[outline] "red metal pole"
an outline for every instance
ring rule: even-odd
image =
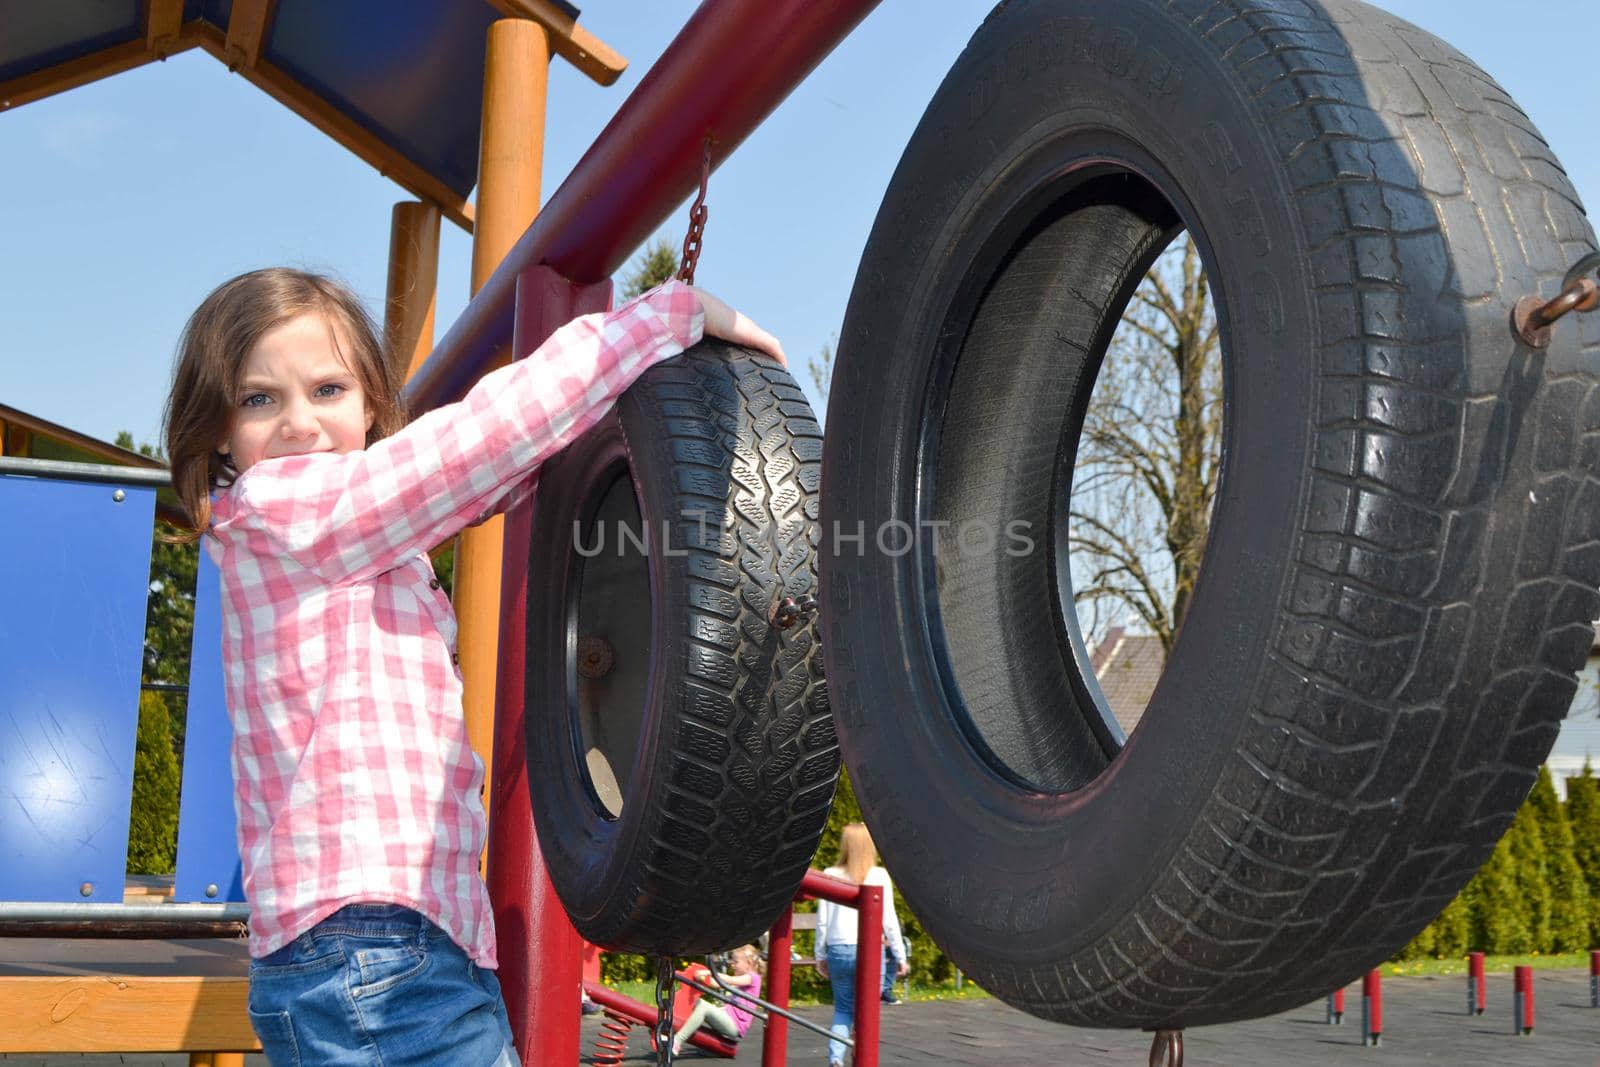
[[[528,267],[541,262],[581,284],[608,278],[699,184],[706,136],[713,136],[712,166],[724,160],[876,5],[879,0],[705,0],[643,79],[410,381],[404,393],[409,408],[416,414],[461,396],[511,334],[516,277]]]
[[[494,908],[501,966],[499,976],[521,1061],[531,1064],[576,1063],[579,1055],[579,993],[582,969],[582,942],[556,896],[538,850],[528,787],[525,718],[526,555],[534,514],[531,500],[508,514],[505,527],[499,655],[487,881]],[[545,267],[529,269],[519,283],[513,357],[524,358],[563,323],[580,314],[603,310],[609,305],[611,282],[576,287]]]
[[[768,971],[766,983],[766,999],[780,1008],[789,1008],[791,976],[791,957],[793,937],[792,923],[793,907],[791,903],[770,929],[768,943]],[[775,1013],[769,1013],[764,1033],[761,1060],[762,1067],[786,1067],[788,1020]]]
[[[1468,998],[1467,1008],[1468,1014],[1483,1015],[1486,1005],[1485,956],[1484,952],[1470,952],[1469,957]]]
[[[1363,1045],[1377,1046],[1381,1043],[1382,1023],[1382,998],[1381,973],[1379,969],[1372,969],[1363,978]]]
[[[1515,966],[1514,971],[1514,1033],[1520,1036],[1530,1035],[1534,1029],[1534,997],[1532,975],[1532,968],[1528,966]]]
[[[878,1067],[881,1002],[880,995],[883,937],[883,913],[885,905],[882,886],[863,885],[859,887],[857,958],[856,962],[855,1067]]]
[[[1329,994],[1327,1000],[1325,1021],[1329,1025],[1342,1025],[1345,1006],[1345,990],[1341,988]]]
[[[1600,950],[1592,950],[1590,954],[1590,1007],[1600,1008]]]

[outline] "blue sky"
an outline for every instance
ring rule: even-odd
[[[128,428],[140,440],[156,441],[175,340],[187,315],[213,285],[240,271],[276,263],[330,271],[345,278],[377,314],[384,296],[390,207],[409,195],[216,61],[197,50],[0,115],[0,161],[4,161],[5,195],[0,201],[0,401],[100,438]],[[957,0],[885,0],[711,179],[708,226],[698,281],[781,336],[803,385],[812,390],[804,363],[837,334],[867,231],[900,152],[939,82],[991,4]],[[1505,86],[1539,125],[1587,203],[1600,202],[1600,157],[1589,112],[1593,7],[1578,0],[1392,0],[1384,6],[1462,48]],[[559,59],[552,69],[543,192],[548,197],[693,9],[688,0],[590,0],[580,21],[631,62],[617,86],[598,88]],[[470,237],[446,222],[440,262],[439,337],[467,301]],[[660,232],[681,243],[686,211],[677,212]]]

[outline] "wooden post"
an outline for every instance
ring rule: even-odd
[[[488,36],[471,286],[475,294],[532,221],[538,210],[550,46],[546,32],[535,22],[505,18],[492,24]],[[459,655],[464,684],[464,708],[469,741],[486,766],[485,807],[492,795],[493,742],[504,519],[498,517],[463,532],[457,544],[453,598],[459,623]],[[510,353],[502,351],[492,366],[507,363]]]
[[[438,206],[429,202],[403,201],[394,205],[391,218],[391,238],[384,327],[387,348],[402,379],[409,380],[411,374],[431,353],[434,338],[441,214]]]

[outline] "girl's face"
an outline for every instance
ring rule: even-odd
[[[345,453],[363,448],[374,417],[359,380],[339,353],[354,351],[343,331],[318,312],[307,312],[262,334],[246,356],[229,434],[218,449],[231,457],[235,470],[241,474],[262,460],[311,453]]]
[[[733,957],[734,974],[742,975],[750,973],[754,968],[753,962],[747,953],[739,953]]]

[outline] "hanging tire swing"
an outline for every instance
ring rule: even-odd
[[[822,530],[868,535],[824,552],[821,622],[840,741],[865,818],[912,911],[959,967],[1005,1001],[1046,1018],[1087,1026],[1174,1028],[1261,1016],[1309,1002],[1394,954],[1458,892],[1504,832],[1555,737],[1600,612],[1600,413],[1595,322],[1572,316],[1537,353],[1510,331],[1510,309],[1523,294],[1553,295],[1568,264],[1595,247],[1577,196],[1545,143],[1506,94],[1463,56],[1409,24],[1351,0],[1140,0],[1092,6],[1013,0],[994,9],[947,77],[904,152],[865,249],[838,349],[824,463]],[[1126,740],[1111,724],[1075,614],[1065,519],[1079,432],[1095,377],[1124,307],[1159,251],[1182,230],[1196,243],[1212,287],[1222,336],[1225,446],[1204,562],[1191,604],[1144,717]],[[948,535],[973,521],[1026,530],[1032,550],[965,553]],[[872,531],[917,530],[911,551],[880,551]]]
[[[528,559],[526,714],[532,798],[540,847],[554,887],[582,937],[610,950],[660,955],[700,954],[754,940],[772,925],[797,890],[826,822],[840,766],[813,617],[821,434],[803,394],[784,369],[767,357],[711,339],[646,372],[599,425],[543,468]]]

